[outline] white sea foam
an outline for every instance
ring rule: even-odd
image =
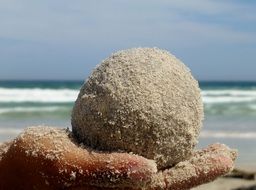
[[[0,88],[0,103],[5,103],[12,102],[16,103],[23,102],[40,102],[44,103],[48,102],[50,103],[54,102],[58,103],[67,102],[74,102],[80,90],[68,89],[52,89],[30,88]],[[221,103],[229,103],[252,102],[256,102],[256,90],[202,90],[202,96],[204,103],[208,104]]]
[[[252,97],[256,97],[256,90],[203,90],[202,93],[203,96],[239,96]]]
[[[233,103],[252,102],[256,102],[256,90],[203,90],[201,94],[202,94],[203,102],[207,104],[222,103]]]
[[[31,112],[52,112],[60,110],[63,107],[57,106],[50,106],[46,107],[21,107],[5,108],[0,108],[0,115],[6,113],[15,113],[24,112],[22,113]]]
[[[232,131],[234,132],[228,131],[203,131],[200,133],[200,137],[203,138],[226,138],[243,139],[255,139],[256,141],[256,132],[252,131],[248,132],[240,132],[236,131],[238,132]]]
[[[256,101],[256,97],[233,97],[227,96],[211,97],[207,97],[203,96],[203,102],[206,103],[233,103],[248,102],[252,102]]]
[[[66,89],[49,89],[31,88],[21,89],[15,88],[17,89],[5,88],[0,88],[0,102],[58,102],[74,102],[79,92],[78,90]]]

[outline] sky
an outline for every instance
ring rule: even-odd
[[[195,0],[191,1],[185,0],[79,0],[72,1],[64,0],[46,0],[42,1],[26,0],[0,0],[0,80],[84,80],[100,62],[116,51],[134,47],[156,47],[168,50],[186,64],[191,70],[197,80],[241,80],[256,81],[256,1],[250,0]]]

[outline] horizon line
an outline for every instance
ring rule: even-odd
[[[0,79],[0,82],[83,82],[87,79]],[[208,80],[202,79],[204,80],[197,80],[197,81],[202,83],[203,82],[242,82],[255,83],[256,81],[256,80],[244,80],[239,79],[235,80],[231,79],[226,80],[225,78],[225,80],[213,79],[214,80],[206,79]]]

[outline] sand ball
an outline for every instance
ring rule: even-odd
[[[93,72],[83,86],[73,108],[72,119],[72,127],[74,133],[80,141],[91,147],[99,150],[112,151],[121,151],[132,152],[156,161],[159,169],[171,166],[179,162],[188,158],[191,154],[196,143],[202,123],[203,115],[203,106],[200,94],[198,83],[191,74],[189,69],[179,60],[168,52],[157,48],[134,48],[115,53],[101,63]]]

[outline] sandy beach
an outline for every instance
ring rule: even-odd
[[[219,178],[213,182],[199,186],[200,187],[193,188],[193,190],[206,190],[204,189],[211,190],[251,190],[256,189],[256,180],[251,180],[237,179],[223,178]]]
[[[256,153],[255,149],[256,139],[255,131],[256,113],[255,101],[256,97],[256,83],[245,83],[235,82],[231,83],[223,82],[201,82],[200,86],[202,90],[202,95],[204,103],[205,116],[204,125],[199,139],[199,143],[196,149],[200,149],[217,142],[225,144],[232,148],[237,149],[239,154],[237,159],[235,168],[242,169],[246,171],[256,171]],[[71,82],[61,81],[57,82],[53,81],[43,82],[42,81],[12,82],[0,82],[0,138],[0,142],[8,141],[14,138],[23,130],[28,126],[35,126],[45,124],[52,126],[58,126],[62,128],[71,128],[70,117],[74,102],[81,86],[84,81]],[[209,190],[216,189],[240,189],[256,185],[256,180],[249,180],[233,178],[220,178],[212,182],[193,189],[200,190],[205,189]]]
[[[193,190],[206,190],[204,189],[211,190],[255,190],[256,188],[256,180],[255,175],[254,179],[248,179],[225,177],[221,177],[214,181],[197,187],[192,189]],[[248,165],[239,165],[235,168],[244,172],[253,173],[255,173],[256,175],[256,166]]]

